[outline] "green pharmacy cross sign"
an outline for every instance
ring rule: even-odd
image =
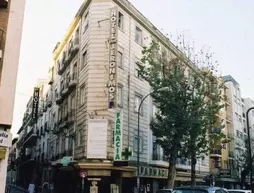
[[[123,149],[125,150],[122,151],[122,160],[128,161],[129,159],[133,154],[133,153],[130,148],[127,147]]]
[[[70,158],[68,157],[63,157],[61,160],[61,164],[66,167],[67,166],[70,164]]]

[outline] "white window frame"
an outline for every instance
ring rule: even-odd
[[[124,30],[124,17],[123,13],[119,11],[118,14],[118,28],[122,30]]]
[[[123,68],[124,66],[124,48],[120,46],[118,46],[117,57],[117,63],[118,67]],[[121,54],[121,57],[119,61],[119,58],[119,54]]]
[[[80,88],[80,94],[79,92],[80,100],[79,99],[80,103],[81,106],[85,104],[85,85],[83,84]]]
[[[89,12],[87,12],[86,14],[85,12],[82,23],[83,27],[82,25],[83,29],[83,34],[86,32],[89,26],[89,22],[88,17]]]
[[[142,45],[143,41],[142,42],[143,33],[141,28],[137,26],[135,28],[135,42],[139,44],[140,45]]]
[[[82,146],[82,129],[78,130],[76,131],[78,131],[76,137],[76,145],[77,147]]]
[[[83,68],[87,65],[88,61],[88,54],[86,49],[84,52],[83,50],[82,57],[82,67],[80,68]]]

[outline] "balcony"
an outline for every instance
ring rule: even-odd
[[[66,57],[66,52],[64,51],[62,55],[62,57],[61,61],[58,61],[58,75],[62,75],[65,70],[67,66]]]
[[[25,135],[24,140],[23,146],[26,147],[34,147],[36,145],[37,137],[37,133],[33,131],[35,130],[31,129],[31,131],[30,131]]]
[[[216,158],[221,157],[221,150],[212,150],[210,153],[210,157]]]
[[[29,126],[33,125],[32,114],[30,113],[25,113],[23,119],[23,125],[28,125]]]
[[[63,98],[59,92],[57,93],[56,94],[56,104],[58,104],[58,105],[62,103],[64,98]]]
[[[232,116],[231,115],[227,115],[226,117],[226,121],[229,123],[232,123]]]
[[[77,83],[77,73],[72,73],[74,74],[71,74],[70,78],[69,85],[68,85],[70,90],[71,90],[76,87]]]
[[[78,52],[79,50],[79,38],[77,37],[75,37],[73,41],[72,39],[69,43],[69,46],[68,55],[66,59],[66,63],[69,64],[73,59]]]
[[[35,162],[35,160],[32,156],[32,153],[31,153],[27,155],[22,155],[21,158],[21,163],[24,164],[25,164],[32,161]]]
[[[61,84],[61,94],[63,97],[67,95],[69,91],[68,88],[69,80],[68,79],[64,81],[65,82]]]
[[[68,115],[63,116],[65,117],[59,119],[58,122],[58,127],[60,133],[64,127],[65,127],[67,122],[66,121],[66,116]]]
[[[229,106],[231,105],[231,103],[227,95],[225,93],[224,98],[225,104]]]
[[[75,120],[75,111],[76,110],[72,109],[70,110],[69,110],[66,116],[66,120],[65,120],[69,126],[70,125],[73,124]]]
[[[52,130],[53,134],[58,135],[60,133],[60,129],[59,128],[58,123],[54,123],[53,128]]]

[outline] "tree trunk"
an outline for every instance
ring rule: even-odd
[[[249,167],[245,168],[241,171],[241,181],[242,187],[245,186],[246,182],[245,182],[247,175],[250,173],[249,168]]]
[[[195,168],[197,160],[196,158],[196,154],[194,152],[191,157],[191,184],[192,186],[196,186],[196,168]]]
[[[170,155],[169,163],[168,172],[168,187],[169,189],[173,189],[174,187],[174,183],[176,175],[176,162],[177,156],[175,155]]]

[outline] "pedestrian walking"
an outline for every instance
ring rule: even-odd
[[[31,181],[28,187],[28,193],[35,193],[35,185],[33,181]]]

